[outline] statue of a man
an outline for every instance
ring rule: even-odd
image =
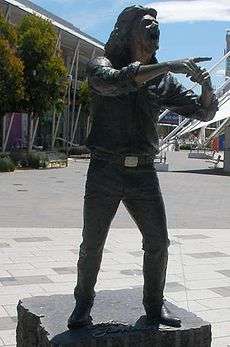
[[[105,56],[93,59],[88,65],[88,78],[92,96],[92,108],[93,122],[87,145],[91,152],[91,158],[87,176],[84,209],[83,241],[80,247],[77,284],[74,293],[76,301],[76,306],[68,321],[68,327],[71,329],[90,324],[92,320],[90,314],[95,294],[94,289],[101,263],[104,246],[110,225],[121,201],[122,201],[142,233],[144,256],[143,272],[144,276],[143,302],[148,322],[153,323],[160,323],[172,326],[180,326],[181,321],[170,312],[164,303],[163,291],[165,284],[169,244],[164,205],[156,172],[153,165],[154,157],[158,152],[157,122],[160,112],[165,108],[189,118],[206,121],[213,118],[218,108],[216,98],[211,85],[210,74],[195,64],[210,58],[195,58],[158,63],[155,55],[159,45],[159,29],[156,10],[139,6],[132,6],[125,9],[119,16],[105,48]],[[185,75],[202,86],[202,92],[199,97],[190,90],[186,90],[171,73]]]

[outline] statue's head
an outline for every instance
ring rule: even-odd
[[[131,62],[131,57],[132,47],[139,45],[141,47],[149,53],[152,53],[154,57],[156,51],[159,47],[159,33],[160,35],[157,19],[156,21],[157,11],[154,9],[141,6],[131,6],[124,9],[119,16],[115,25],[114,29],[110,35],[109,39],[105,46],[105,55],[112,63],[115,68],[120,68],[127,65]]]

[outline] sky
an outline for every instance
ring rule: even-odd
[[[159,0],[155,1],[151,0],[138,1],[120,0],[31,0],[35,3],[72,23],[83,31],[104,42],[106,42],[119,14],[125,7],[136,4],[155,8],[158,12],[158,19],[160,23],[161,36],[160,39],[160,48],[157,54],[158,59],[161,61],[200,56],[209,56],[213,58],[211,63],[203,63],[204,67],[209,68],[217,62],[223,54],[226,44],[225,39],[226,33],[226,29],[230,29],[230,0]],[[223,75],[225,67],[223,63],[213,74],[214,85],[218,86],[224,79]]]

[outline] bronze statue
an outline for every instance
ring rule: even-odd
[[[156,52],[159,47],[159,29],[156,10],[139,6],[130,6],[121,13],[105,47],[105,56],[93,59],[88,65],[88,76],[92,97],[92,106],[93,122],[87,145],[91,152],[91,158],[87,178],[85,195],[83,241],[80,248],[77,285],[74,291],[76,306],[68,321],[69,330],[89,324],[92,320],[90,313],[95,296],[94,288],[101,262],[104,244],[112,220],[121,201],[122,201],[137,225],[143,237],[144,260],[143,271],[144,276],[143,303],[146,313],[149,324],[160,323],[172,326],[180,326],[180,320],[171,313],[164,303],[163,292],[165,283],[169,244],[165,211],[157,175],[153,165],[155,156],[159,149],[157,130],[158,116],[164,107],[187,117],[206,121],[213,118],[218,108],[218,103],[212,88],[210,74],[196,64],[211,58],[195,58],[157,63]],[[171,73],[182,73],[202,86],[202,92],[199,97],[190,90],[186,90]]]

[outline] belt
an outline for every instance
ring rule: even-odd
[[[107,160],[113,163],[126,167],[135,167],[149,165],[153,165],[154,161],[154,156],[146,155],[131,155],[133,154],[127,155],[117,155],[106,153],[100,153],[96,152],[92,153],[91,154],[91,158],[94,159]]]

